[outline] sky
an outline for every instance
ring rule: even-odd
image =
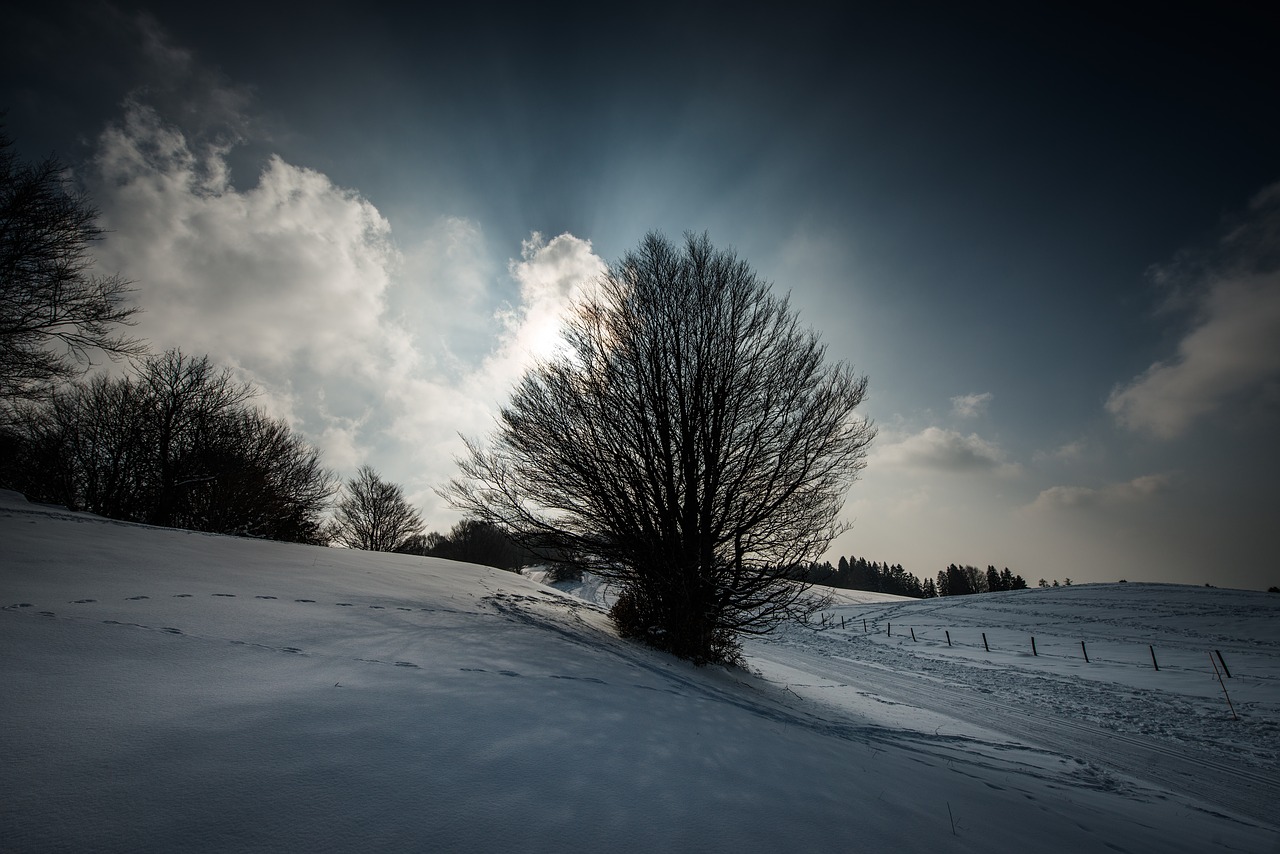
[[[8,12],[0,38],[0,110],[22,157],[59,157],[98,205],[108,237],[95,248],[99,266],[135,282],[139,333],[157,348],[208,354],[262,389],[257,403],[304,433],[343,478],[365,463],[404,487],[432,529],[444,531],[459,518],[433,491],[453,474],[463,435],[482,438],[529,360],[553,348],[558,319],[588,281],[654,229],[672,238],[704,230],[782,292],[838,359],[870,377],[864,413],[880,432],[843,512],[851,525],[827,553],[897,563],[924,579],[951,563],[1007,567],[1029,579],[1165,581],[1263,589],[1279,582],[1280,257],[1280,73],[1273,59],[1280,23],[1259,4],[1172,4],[1120,11],[1100,5],[789,4],[784,8],[537,5],[448,10],[319,2],[304,17],[259,3],[205,6],[55,1]]]

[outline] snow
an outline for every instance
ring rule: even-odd
[[[691,666],[616,638],[598,601],[608,591],[589,580],[576,588],[592,602],[511,573],[440,560],[263,542],[125,524],[30,504],[10,492],[0,500],[0,849],[18,851],[701,850],[1187,851],[1280,851],[1275,735],[1280,705],[1280,596],[1144,584],[1088,586],[928,601],[841,592],[820,621],[747,644],[751,672]],[[1241,721],[1232,721],[1206,655],[1220,649],[1232,673],[1225,681]],[[1159,674],[1142,660],[1150,643],[1160,658]],[[1082,638],[1094,663],[1074,657]]]

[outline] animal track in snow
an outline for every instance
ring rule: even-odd
[[[300,603],[313,603],[317,600],[309,599],[296,599],[293,601]]]
[[[191,598],[193,594],[176,594],[172,597],[175,598]]]
[[[211,595],[215,597],[230,598],[236,598],[234,594],[216,593]]]
[[[400,667],[418,668],[419,666],[415,663],[404,661],[396,661],[393,666]]]
[[[172,634],[180,635],[184,634],[181,630],[173,627],[164,627],[160,630]]]
[[[74,599],[73,604],[82,604],[93,603],[98,600],[92,599],[80,599],[75,601]]]
[[[137,595],[139,596],[127,597],[127,600],[131,601],[135,601],[148,599],[151,597],[144,595]]]

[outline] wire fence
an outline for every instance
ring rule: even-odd
[[[1141,645],[1108,638],[1089,640],[1085,638],[1064,642],[1060,635],[1052,635],[1053,640],[1046,646],[1043,639],[1038,643],[1034,634],[1003,627],[989,629],[994,633],[999,632],[999,638],[989,637],[987,631],[970,627],[954,632],[950,629],[933,626],[926,628],[899,623],[896,637],[902,640],[954,648],[982,649],[987,653],[1014,653],[1061,660],[1078,660],[1086,664],[1100,664],[1143,667],[1155,671],[1182,671],[1216,677],[1220,680],[1233,678],[1225,656],[1219,649],[1207,649],[1210,667],[1196,666],[1166,662],[1162,665],[1154,644],[1146,644],[1145,652],[1122,658],[1098,654],[1100,649],[1114,650],[1118,648],[1138,649]],[[820,612],[815,619],[806,619],[806,624],[816,631],[856,631],[868,636],[882,634],[889,638],[895,638],[894,624],[886,620],[882,628],[879,619],[851,618],[844,614]],[[1179,658],[1185,658],[1187,650],[1178,650]],[[1014,637],[1026,638],[1021,643],[1011,642]],[[1090,655],[1090,643],[1094,643],[1094,652]]]

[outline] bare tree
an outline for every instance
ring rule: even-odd
[[[97,225],[98,211],[84,194],[69,188],[64,179],[64,167],[52,157],[33,165],[20,163],[12,151],[10,138],[0,131],[0,404],[8,408],[17,400],[41,398],[61,382],[78,375],[88,364],[90,350],[97,349],[112,355],[136,356],[146,351],[144,343],[118,333],[118,326],[131,324],[136,308],[126,302],[130,283],[119,277],[94,275],[88,248],[104,234]]]
[[[202,457],[214,438],[216,427],[223,419],[232,415],[254,396],[254,391],[248,384],[236,382],[228,368],[216,368],[207,356],[193,357],[171,348],[163,354],[148,359],[140,366],[138,383],[146,396],[150,412],[144,423],[146,445],[154,460],[151,511],[150,524],[173,527],[184,494],[194,485],[213,476],[202,462]]]
[[[8,460],[0,460],[0,481],[22,490],[32,499],[50,501],[114,518],[189,529],[317,544],[323,541],[323,515],[336,486],[333,476],[320,465],[319,452],[283,423],[245,405],[254,390],[234,381],[227,369],[215,369],[206,357],[194,358],[173,350],[138,363],[134,376],[110,377],[101,374],[62,387],[46,402],[28,402],[16,408],[18,417],[7,432],[11,443]]]
[[[193,474],[179,496],[174,523],[178,527],[223,532],[243,536],[316,544],[326,542],[322,517],[337,486],[332,474],[321,465],[319,451],[290,429],[284,420],[270,418],[257,409],[238,408],[218,418],[209,436],[189,464]]]
[[[519,543],[616,581],[622,592],[611,614],[621,632],[697,662],[734,659],[740,633],[761,633],[809,609],[801,586],[786,578],[786,568],[814,560],[843,527],[835,521],[848,486],[862,468],[875,430],[853,412],[864,398],[867,382],[841,363],[829,364],[815,333],[801,328],[786,299],[779,299],[733,252],[716,250],[705,236],[687,236],[683,249],[652,233],[597,281],[594,294],[577,305],[565,332],[568,350],[529,369],[503,411],[488,449],[470,440],[459,476],[440,492],[457,509],[506,529]]]
[[[382,480],[372,468],[366,465],[361,467],[356,475],[346,483],[344,493],[336,505],[335,516],[330,534],[331,539],[349,548],[378,551],[401,551],[417,536],[422,535],[423,523],[417,511],[406,502],[400,486]]]

